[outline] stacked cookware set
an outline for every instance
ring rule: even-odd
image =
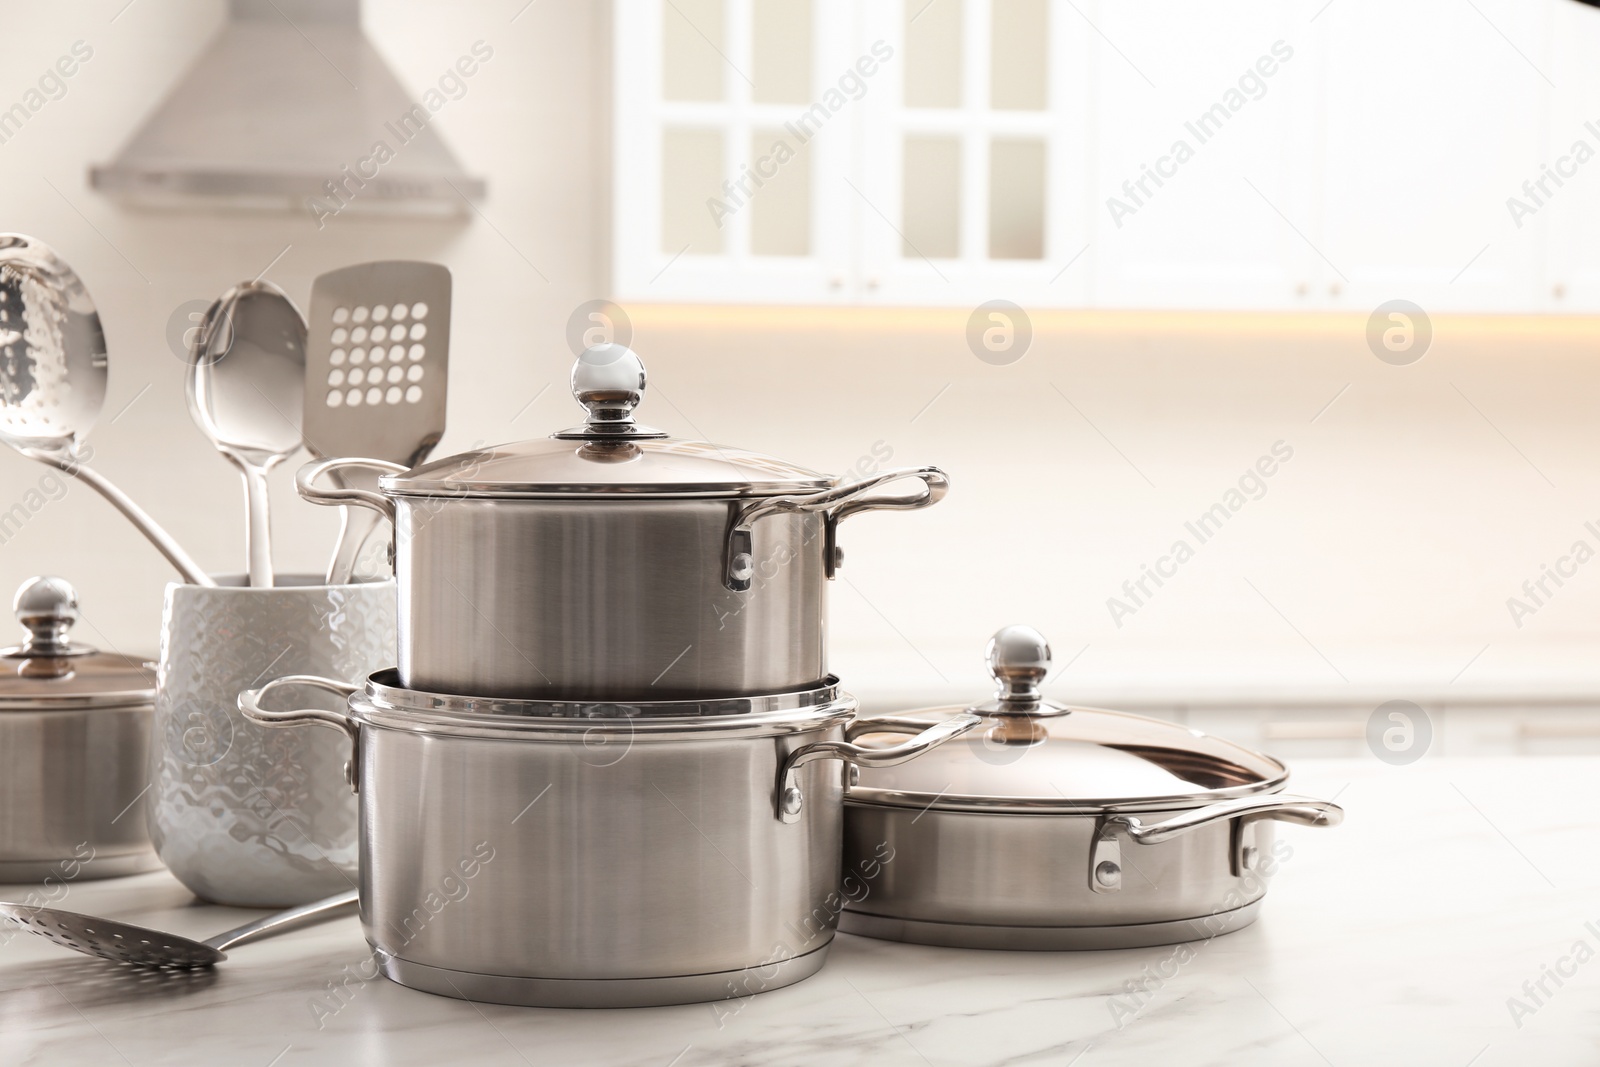
[[[946,475],[930,466],[843,480],[749,451],[671,437],[634,421],[647,381],[639,357],[621,345],[599,345],[578,356],[571,384],[587,420],[548,437],[410,465],[366,457],[322,459],[297,472],[299,493],[313,503],[370,511],[392,523],[399,634],[394,666],[352,679],[291,673],[238,694],[238,710],[250,724],[334,726],[347,741],[346,781],[359,799],[359,903],[364,929],[382,973],[405,986],[472,1000],[539,1006],[654,1005],[742,997],[797,982],[821,968],[836,929],[926,944],[1023,949],[1131,947],[1203,939],[1250,923],[1275,865],[1272,821],[1334,826],[1342,814],[1333,804],[1283,794],[1288,772],[1278,761],[1167,722],[1049,703],[1039,692],[1051,662],[1045,638],[1023,626],[1000,631],[988,648],[1000,694],[990,703],[866,719],[827,667],[826,588],[843,560],[839,523],[857,512],[927,508],[947,493]],[[339,897],[282,925],[347,906]],[[308,708],[307,689],[325,690],[337,700]]]
[[[363,921],[384,972],[403,984],[476,999],[547,1005],[672,1003],[741,994],[755,975],[766,989],[801,980],[822,966],[837,915],[816,916],[840,886],[845,761],[884,765],[908,760],[977,723],[970,717],[924,725],[911,740],[871,751],[845,742],[857,708],[826,669],[825,589],[840,560],[839,522],[860,511],[927,507],[945,495],[946,478],[934,468],[892,471],[845,483],[763,455],[670,437],[633,420],[647,385],[643,365],[630,349],[604,344],[580,355],[571,382],[588,420],[544,439],[466,453],[384,475],[379,492],[324,486],[352,461],[330,460],[301,469],[297,484],[309,501],[375,509],[394,523],[400,610],[398,665],[355,686],[327,678],[316,683],[349,698],[347,711],[265,710],[279,685],[307,685],[306,677],[287,678],[240,697],[247,717],[276,724],[331,722],[351,736],[351,780],[361,799]],[[473,856],[483,860],[465,898],[431,915],[425,897]],[[895,482],[915,483],[913,494],[892,495]]]

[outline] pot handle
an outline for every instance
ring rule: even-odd
[[[1140,845],[1153,845],[1168,841],[1217,822],[1232,820],[1231,863],[1233,876],[1239,877],[1256,868],[1260,856],[1252,826],[1266,820],[1290,822],[1315,827],[1333,827],[1343,822],[1344,810],[1332,802],[1285,794],[1269,794],[1228,800],[1179,813],[1162,821],[1147,825],[1137,815],[1117,814],[1103,817],[1096,828],[1089,872],[1090,888],[1097,892],[1115,892],[1121,885],[1120,837],[1124,836]]]
[[[315,484],[323,475],[349,467],[375,469],[391,474],[403,474],[411,469],[403,465],[382,460],[363,458],[336,458],[313,462],[302,467],[296,472],[295,483],[300,496],[307,501],[324,506],[339,506],[358,505],[374,510],[392,522],[396,519],[394,503],[382,494],[356,488],[342,487],[323,488]]]
[[[292,685],[300,685],[323,689],[346,700],[358,690],[359,686],[328,678],[311,675],[292,675],[276,679],[259,688],[243,690],[237,697],[237,706],[245,718],[261,726],[274,728],[313,724],[331,726],[344,732],[351,741],[351,757],[345,766],[346,781],[352,792],[359,792],[359,728],[345,713],[317,709],[267,710],[261,706],[265,698],[276,689]]]
[[[799,786],[797,770],[806,764],[826,759],[840,759],[854,766],[887,767],[906,763],[943,744],[970,731],[982,722],[981,716],[963,713],[932,725],[919,722],[920,732],[904,743],[886,748],[860,746],[849,741],[831,740],[819,741],[792,751],[780,762],[776,786],[776,812],[780,822],[796,823],[804,806],[804,795]],[[851,724],[846,736],[857,736],[863,732],[871,732],[877,724],[903,725],[906,721],[864,719]]]
[[[732,591],[746,591],[751,587],[755,566],[751,528],[756,521],[769,515],[787,512],[827,511],[824,559],[827,576],[832,579],[841,560],[836,541],[836,529],[839,522],[855,513],[870,510],[917,510],[939,502],[948,493],[948,476],[938,467],[899,468],[834,486],[817,494],[797,497],[777,497],[758,500],[736,513],[729,532],[725,581]],[[868,496],[875,488],[906,479],[917,479],[923,482],[922,491],[912,495]]]

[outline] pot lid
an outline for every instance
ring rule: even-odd
[[[502,497],[559,497],[573,494],[666,497],[770,496],[791,493],[813,493],[832,486],[836,479],[762,454],[701,441],[678,439],[635,422],[633,412],[642,399],[648,381],[642,360],[631,350],[615,343],[590,347],[577,358],[571,378],[573,396],[588,412],[587,422],[546,438],[490,447],[447,457],[381,480],[382,487],[393,494]]]
[[[989,643],[986,660],[1000,688],[996,699],[978,707],[929,709],[888,721],[910,729],[969,709],[986,720],[968,735],[946,743],[917,759],[894,767],[862,768],[859,784],[850,790],[849,801],[952,810],[1063,814],[1200,805],[1231,797],[1279,790],[1288,776],[1285,766],[1275,759],[1178,724],[1115,711],[1062,706],[1043,700],[1039,687],[1050,670],[1051,654],[1046,638],[1030,627],[1016,626],[1000,630]],[[873,734],[866,734],[862,743],[874,744]]]
[[[70,630],[79,617],[77,592],[66,580],[54,577],[34,577],[20,586],[12,609],[27,633],[21,645],[0,650],[0,710],[50,710],[91,707],[113,707],[148,704],[154,700],[154,675],[141,659],[101,651],[72,641]]]

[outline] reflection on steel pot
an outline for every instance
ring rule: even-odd
[[[0,882],[61,883],[145,872],[160,867],[145,827],[146,766],[153,716],[155,675],[142,660],[99,651],[73,641],[70,629],[79,616],[77,593],[61,578],[39,577],[26,582],[17,593],[13,608],[28,635],[21,645],[0,652],[0,832]]]
[[[851,737],[919,731],[956,713],[982,715],[987,729],[902,769],[865,769],[846,797],[845,864],[862,864],[886,844],[896,857],[868,898],[847,903],[840,929],[873,937],[958,947],[1049,950],[1139,947],[1203,939],[1244,927],[1255,919],[1273,867],[1273,821],[1332,827],[1342,821],[1342,809],[1329,802],[1283,794],[1289,772],[1279,761],[1175,724],[1122,713],[1060,706],[1044,701],[1039,690],[1050,663],[1049,647],[1037,630],[1012,626],[995,635],[987,656],[1001,689],[997,700],[973,709],[937,709],[850,727]]]
[[[659,700],[751,695],[812,687],[826,676],[825,589],[843,557],[836,538],[839,521],[862,511],[919,509],[940,501],[949,486],[945,474],[932,467],[896,469],[847,482],[756,453],[671,437],[634,423],[632,412],[645,392],[645,371],[636,354],[617,344],[588,349],[573,368],[573,395],[590,411],[587,423],[543,439],[464,453],[381,478],[382,493],[323,487],[318,479],[365,460],[331,460],[303,467],[296,482],[303,497],[319,504],[368,506],[395,520],[400,606],[399,675],[405,686],[421,690],[529,699]],[[880,491],[895,482],[919,482],[910,494]]]
[[[285,677],[238,697],[245,717],[267,726],[325,723],[346,732],[353,744],[348,776],[361,797],[360,883],[364,929],[385,975],[403,985],[457,998],[522,1005],[621,1007],[733,999],[795,983],[820,969],[835,930],[840,908],[843,775],[837,761],[885,767],[912,759],[979,724],[978,716],[956,716],[891,747],[866,750],[842,740],[857,704],[830,678],[815,687],[771,696],[645,703],[562,703],[445,696],[400,688],[394,671],[374,674],[363,688],[304,676]],[[269,710],[276,689],[313,684],[348,698],[348,711]]]

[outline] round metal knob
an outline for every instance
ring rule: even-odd
[[[67,655],[76,652],[70,641],[70,629],[79,617],[78,596],[73,586],[62,578],[43,576],[30,579],[20,587],[14,599],[13,610],[17,620],[29,631],[19,654],[33,656]]]
[[[580,354],[573,368],[571,379],[572,392],[576,400],[589,411],[589,426],[596,429],[628,427],[633,424],[632,412],[642,400],[647,382],[645,367],[638,355],[624,345],[608,343],[591,347]]]
[[[588,418],[584,425],[561,431],[551,436],[564,440],[665,439],[666,433],[635,423],[632,412],[642,400],[647,382],[645,367],[638,355],[624,345],[607,343],[590,347],[580,354],[572,370],[571,385],[574,398],[588,410]],[[618,459],[635,458],[629,454]]]
[[[1039,710],[1042,702],[1040,687],[1049,672],[1052,656],[1048,642],[1040,632],[1028,626],[1010,626],[998,631],[989,642],[985,655],[988,667],[999,686],[998,705],[1000,711],[1023,714]]]

